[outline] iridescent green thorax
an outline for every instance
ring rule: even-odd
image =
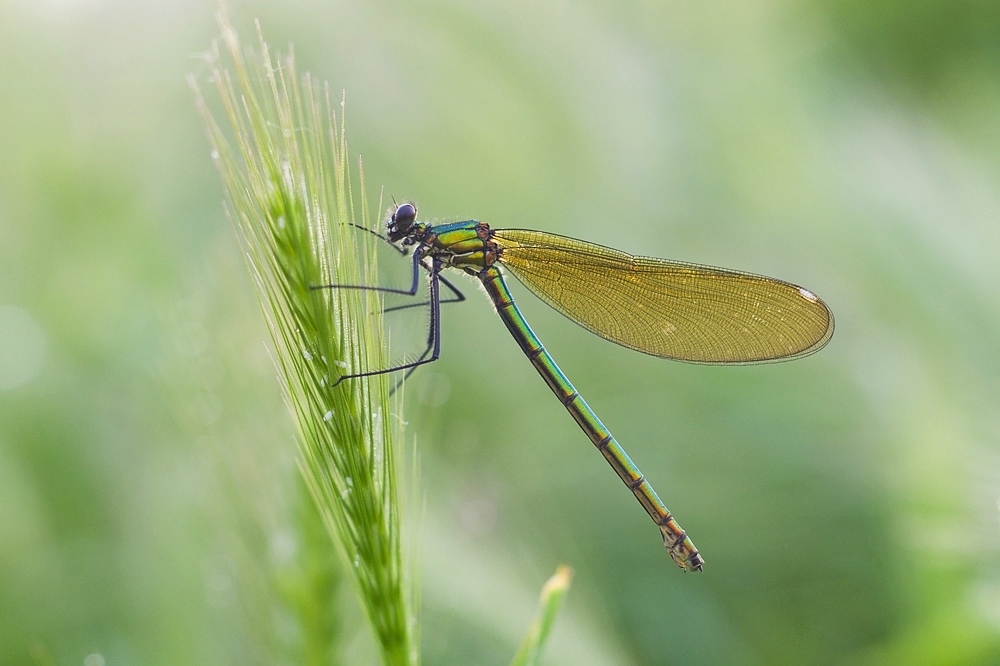
[[[415,244],[421,244],[426,248],[425,255],[440,260],[444,265],[463,270],[470,274],[475,275],[497,262],[500,257],[501,249],[493,239],[494,233],[487,223],[475,220],[460,222],[436,226],[426,225],[414,226],[415,233],[410,236]]]

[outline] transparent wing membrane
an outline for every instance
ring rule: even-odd
[[[529,230],[505,229],[495,231],[494,240],[502,247],[501,263],[538,297],[569,318],[599,336],[626,347],[663,358],[708,364],[745,364],[797,358],[815,352],[828,342],[835,328],[832,314],[823,301],[807,290],[789,283],[764,276],[688,263],[631,255],[614,249],[558,235]]]

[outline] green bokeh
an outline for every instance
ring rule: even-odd
[[[1000,662],[1000,420],[1000,68],[997,3],[725,2],[693,3],[323,3],[301,1],[229,8],[248,43],[257,16],[271,45],[294,43],[299,66],[347,93],[348,140],[363,158],[370,194],[418,201],[423,219],[484,219],[499,227],[535,227],[641,253],[765,273],[805,285],[830,303],[839,327],[828,349],[796,363],[736,368],[686,366],[628,352],[588,334],[511,284],[530,322],[569,376],[650,479],[707,558],[703,576],[676,571],[643,512],[543,385],[471,281],[468,302],[444,312],[444,358],[406,384],[408,434],[419,457],[420,505],[408,515],[420,549],[425,663],[506,663],[530,622],[541,582],[562,561],[578,572],[545,655],[550,664],[991,664]],[[185,74],[207,76],[202,54],[216,33],[213,2],[162,3],[49,0],[0,7],[0,663],[109,663],[268,663],[297,660],[295,624],[276,609],[296,579],[299,507],[292,430],[264,341],[267,335],[231,230]],[[419,348],[427,321],[419,312],[391,317],[393,348],[402,355]],[[384,279],[405,282],[407,268],[387,252]],[[364,662],[372,653],[358,638],[342,658]],[[338,632],[361,632],[349,617]]]

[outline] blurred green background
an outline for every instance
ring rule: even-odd
[[[649,519],[547,390],[471,282],[471,300],[444,313],[444,359],[407,382],[407,443],[418,456],[419,503],[408,512],[419,555],[424,659],[427,664],[506,664],[529,622],[541,582],[563,561],[578,573],[546,655],[549,664],[997,664],[1000,654],[1000,2],[809,0],[777,2],[292,2],[232,4],[229,12],[250,44],[255,16],[273,47],[293,42],[300,67],[346,91],[349,141],[363,158],[369,193],[417,200],[423,219],[484,219],[499,227],[535,227],[646,254],[760,272],[802,284],[825,298],[837,316],[837,334],[823,352],[795,363],[733,368],[690,367],[629,352],[589,335],[513,285],[529,320],[573,381],[642,468],[707,558],[703,576],[675,571]],[[272,663],[295,653],[296,629],[274,602],[300,569],[294,437],[267,349],[265,327],[221,201],[223,194],[184,75],[207,78],[203,55],[217,31],[212,1],[43,0],[0,4],[0,663],[80,664]],[[392,315],[390,336],[398,354],[420,346],[424,324],[419,313]],[[406,280],[389,251],[382,259],[386,280]]]

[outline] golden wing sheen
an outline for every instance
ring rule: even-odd
[[[621,251],[567,237],[532,230],[496,229],[494,239],[502,249],[500,262],[531,291],[555,309],[597,335],[628,348],[664,358],[697,363],[744,364],[791,359],[813,353],[827,344],[835,328],[832,313],[821,299],[801,287],[768,277],[701,265],[630,255]]]

